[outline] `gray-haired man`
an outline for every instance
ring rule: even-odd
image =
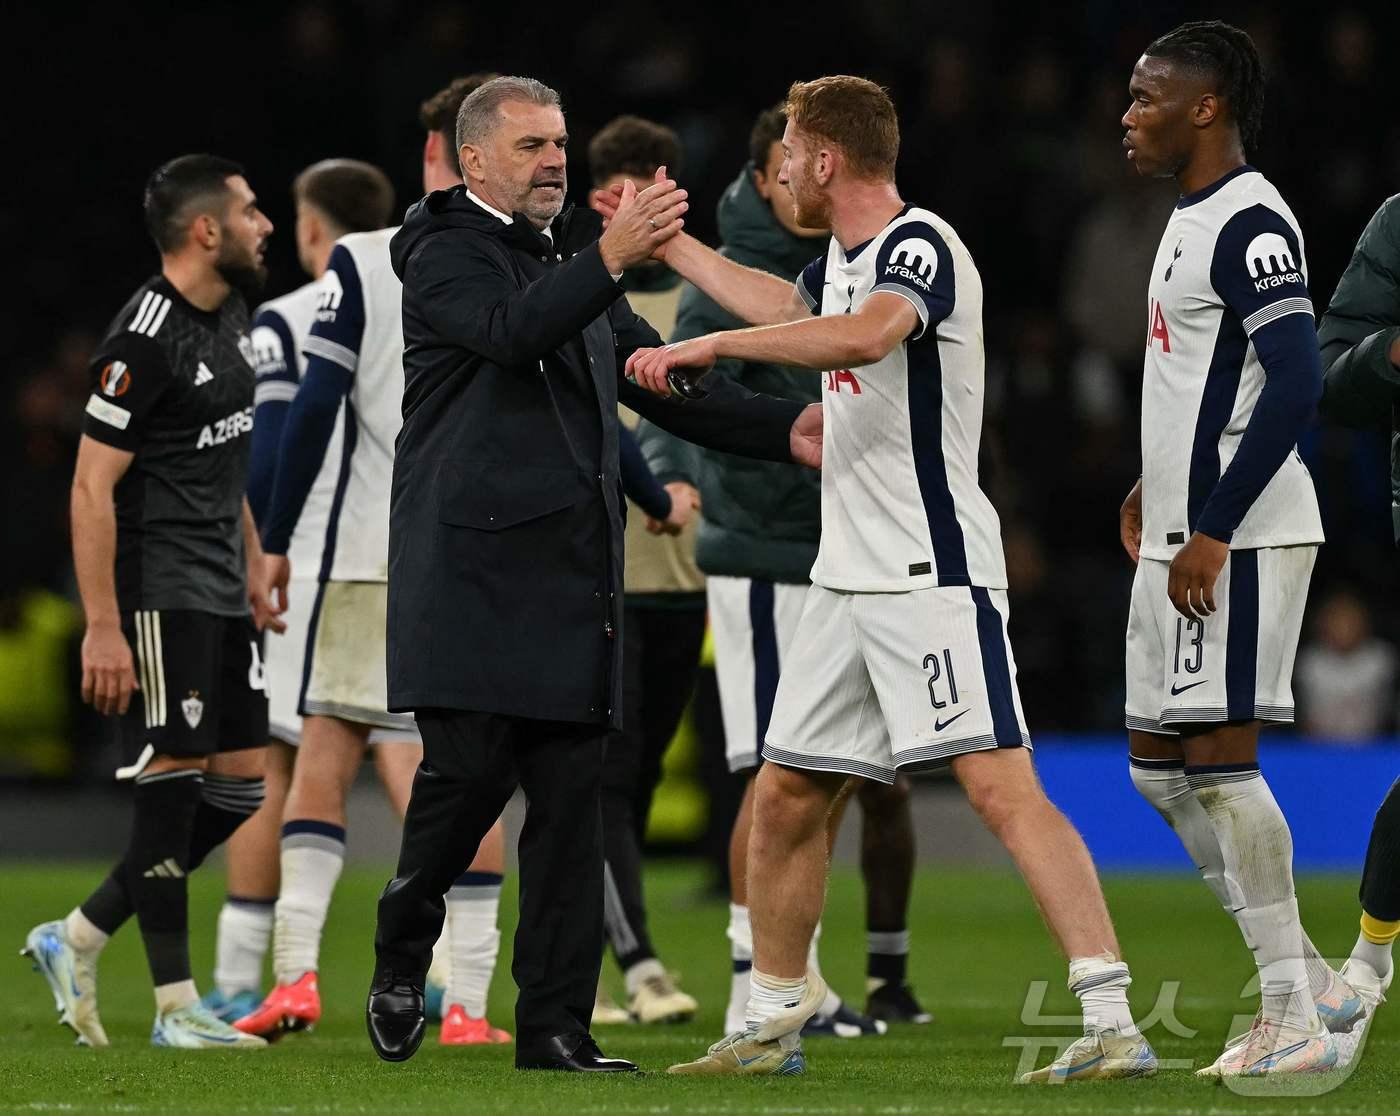
[[[565,207],[567,136],[557,94],[530,78],[497,78],[467,97],[459,110],[457,135],[464,185],[431,194],[409,210],[391,245],[392,265],[403,282],[405,392],[391,494],[388,615],[389,707],[415,713],[425,749],[407,812],[398,870],[381,898],[368,1023],[376,1051],[389,1061],[411,1057],[422,1037],[422,980],[443,916],[443,893],[518,785],[529,803],[520,842],[521,909],[512,970],[518,985],[516,1067],[611,1072],[636,1069],[630,1062],[603,1058],[588,1033],[602,949],[602,849],[599,801],[604,738],[620,725],[623,524],[616,419],[619,400],[680,435],[729,452],[817,464],[821,411],[732,388],[684,405],[661,400],[622,380],[619,370],[632,350],[660,343],[656,333],[630,309],[615,279],[680,230],[686,195],[665,179],[638,193],[629,185],[605,234],[595,213]]]

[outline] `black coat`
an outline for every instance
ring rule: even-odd
[[[673,403],[642,391],[620,377],[625,358],[636,348],[661,343],[655,331],[633,313],[603,265],[597,244],[601,221],[591,211],[567,210],[553,223],[553,243],[517,214],[510,226],[479,206],[460,187],[431,194],[411,208],[391,244],[392,265],[403,282],[404,424],[397,440],[390,511],[388,610],[388,688],[390,709],[450,708],[620,727],[624,502],[619,479],[616,406],[620,400],[669,430],[715,448],[776,460],[790,460],[789,429],[803,405],[724,387],[702,402]]]

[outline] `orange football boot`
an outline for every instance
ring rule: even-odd
[[[440,1033],[440,1043],[446,1045],[504,1044],[512,1041],[512,1035],[491,1025],[486,1018],[475,1018],[468,1016],[461,1004],[453,1004],[442,1022]]]
[[[293,984],[276,984],[257,1009],[235,1022],[234,1027],[242,1032],[261,1036],[272,1040],[287,1032],[312,1030],[321,1017],[321,1010],[316,971],[306,973]]]

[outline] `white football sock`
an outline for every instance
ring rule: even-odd
[[[1127,992],[1131,979],[1127,964],[1106,953],[1100,955],[1070,959],[1068,986],[1081,1002],[1085,1032],[1117,1032],[1124,1035],[1137,1034],[1127,998]]]
[[[433,947],[431,960],[426,978],[426,984],[434,984],[445,990],[451,979],[451,966],[450,931],[448,922],[445,918],[443,929]]]
[[[809,946],[808,961],[808,970],[818,976],[822,976],[819,960],[819,941],[822,929],[820,920],[816,926]],[[842,998],[828,984],[825,997],[816,1014],[820,1016],[829,1016],[835,1014],[840,1008],[842,1004]]]
[[[343,828],[329,823],[298,820],[284,824],[281,842],[281,888],[275,911],[274,970],[278,984],[293,984],[306,973],[318,970],[320,941],[333,891],[343,866],[345,849]]]
[[[154,987],[154,991],[158,1014],[162,1015],[189,1006],[197,1001],[199,997],[194,980],[184,980]]]
[[[272,935],[275,905],[273,901],[246,900],[230,896],[226,898],[218,918],[214,982],[219,992],[229,998],[245,991],[261,991],[263,965]]]
[[[1390,971],[1393,963],[1392,959],[1393,943],[1378,943],[1370,941],[1364,933],[1359,935],[1350,955],[1353,959],[1367,963],[1383,980]]]
[[[1243,936],[1254,954],[1261,981],[1261,1002],[1265,1018],[1301,1031],[1314,1032],[1319,1023],[1303,956],[1303,940],[1292,876],[1293,843],[1286,820],[1257,766],[1224,765],[1187,768],[1186,776],[1211,825],[1223,857],[1223,880]]]
[[[726,934],[731,944],[732,973],[730,994],[725,1017],[725,1033],[733,1033],[744,1029],[746,1007],[750,994],[752,955],[752,933],[748,907],[730,902],[730,917]]]
[[[792,979],[772,977],[753,969],[750,995],[745,1012],[745,1021],[747,1030],[758,1031],[762,1024],[781,1011],[796,1007],[805,995],[807,988],[807,977]]]
[[[75,907],[66,917],[64,921],[66,939],[73,948],[81,952],[100,951],[110,939],[110,935],[100,929],[87,918],[79,908]]]
[[[635,963],[625,970],[624,976],[627,994],[629,998],[635,995],[645,981],[653,977],[666,977],[666,970],[657,958],[646,958]]]
[[[451,968],[443,1002],[444,1016],[453,1004],[461,1005],[469,1017],[485,1018],[487,997],[499,949],[500,935],[497,924],[502,877],[497,873],[467,872],[446,893],[447,920],[450,939]]]
[[[1239,913],[1225,881],[1224,857],[1212,823],[1188,782],[1182,762],[1167,760],[1146,760],[1130,757],[1131,778],[1138,790],[1174,829],[1207,885],[1227,912],[1238,922]],[[1330,987],[1333,971],[1300,926],[1304,960],[1311,995],[1316,999],[1324,995]]]

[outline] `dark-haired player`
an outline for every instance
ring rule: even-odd
[[[269,730],[263,806],[227,843],[227,895],[218,919],[213,988],[204,997],[205,1004],[229,1023],[260,1006],[263,963],[272,937],[274,908],[280,880],[279,837],[302,721],[297,711],[308,622],[315,595],[315,577],[338,475],[338,447],[333,447],[316,481],[291,547],[306,576],[302,583],[291,587],[283,620],[288,630],[265,642],[265,662],[269,704]],[[305,367],[301,348],[315,319],[320,295],[318,280],[326,271],[333,246],[344,235],[381,229],[390,222],[395,191],[382,169],[353,159],[326,159],[304,169],[291,187],[296,213],[295,236],[298,260],[313,281],[257,307],[250,336],[257,379],[248,486],[249,504],[256,520],[265,517],[285,415]]]
[[[1142,476],[1121,508],[1121,541],[1137,564],[1127,637],[1127,721],[1133,781],[1179,836],[1217,898],[1232,913],[1254,954],[1261,980],[1261,1008],[1250,1031],[1232,1042],[1204,1075],[1257,1075],[1327,1070],[1337,1058],[1331,1031],[1347,1031],[1362,1011],[1361,999],[1317,955],[1301,928],[1293,884],[1291,831],[1258,767],[1260,726],[1293,721],[1291,676],[1311,571],[1323,534],[1313,482],[1295,447],[1320,395],[1321,373],[1302,233],[1275,187],[1245,160],[1259,130],[1264,82],[1259,57],[1247,33],[1215,21],[1186,24],[1152,42],[1133,69],[1124,145],[1140,175],[1175,178],[1182,194],[1164,233],[1150,280],[1142,416]]]
[[[92,895],[66,917],[31,930],[25,948],[49,983],[62,1018],[88,1046],[107,1045],[96,1004],[96,962],[107,940],[134,912],[139,922],[158,1004],[151,1043],[182,1048],[260,1048],[265,1042],[232,1029],[201,1005],[191,974],[187,930],[187,875],[256,809],[263,796],[262,752],[267,736],[267,708],[258,627],[276,621],[261,578],[262,556],[244,496],[254,395],[254,375],[245,296],[262,286],[265,244],[272,230],[238,164],[206,154],[175,158],[154,172],[145,191],[146,224],[161,254],[161,272],[141,286],[115,318],[93,361],[95,385],[86,410],[72,493],[73,561],[88,625],[82,647],[83,697],[118,727],[128,761],[116,777],[134,781],[134,818],[126,854]]]

